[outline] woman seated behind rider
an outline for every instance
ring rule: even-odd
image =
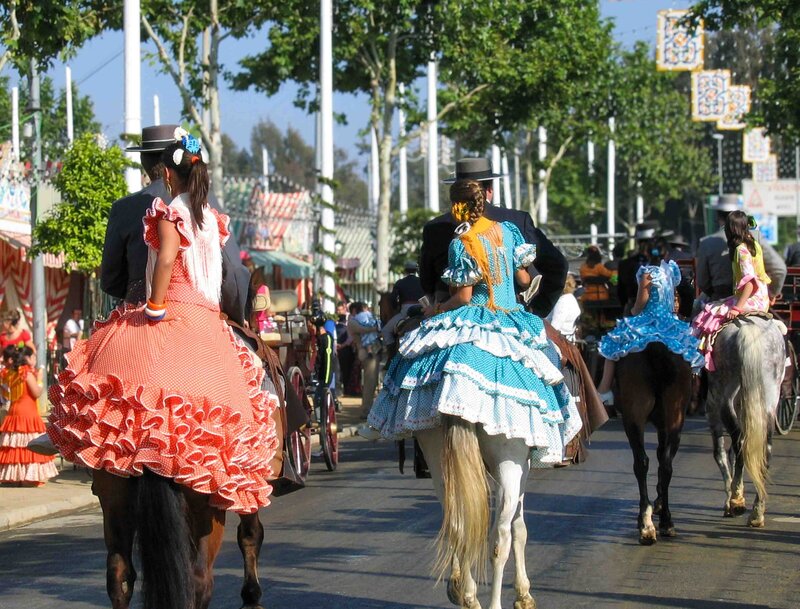
[[[734,295],[725,299],[708,303],[692,323],[693,334],[700,338],[700,348],[704,352],[706,367],[711,371],[715,370],[712,353],[711,338],[726,321],[733,320],[740,314],[755,312],[768,312],[770,301],[767,285],[771,282],[765,271],[762,249],[749,230],[755,228],[754,219],[738,209],[728,215],[724,228],[733,269]]]
[[[581,428],[581,420],[557,366],[558,356],[546,337],[542,320],[524,310],[517,300],[514,280],[524,287],[531,280],[526,268],[535,258],[535,246],[526,243],[516,226],[507,222],[496,223],[483,216],[486,200],[482,186],[477,181],[461,180],[451,186],[452,215],[460,224],[449,247],[449,264],[441,279],[450,286],[451,298],[425,310],[428,319],[401,339],[398,353],[386,373],[384,386],[368,417],[369,427],[361,427],[359,434],[371,439],[404,437],[413,432],[440,427],[442,415],[451,415],[481,425],[487,434],[523,439],[531,448],[532,466],[561,463],[565,446]]]
[[[584,301],[595,301],[608,300],[609,296],[608,283],[614,281],[615,272],[605,266],[602,262],[602,255],[600,249],[596,246],[592,245],[587,248],[586,253],[586,262],[581,266],[579,271],[581,279],[584,285],[584,292],[581,298]]]
[[[699,371],[703,364],[702,356],[698,350],[698,339],[692,335],[689,324],[679,318],[675,312],[675,291],[681,280],[681,274],[678,266],[674,261],[662,262],[659,266],[649,265],[640,267],[637,273],[638,291],[635,303],[631,311],[632,316],[621,318],[613,329],[601,340],[599,350],[605,361],[603,375],[598,391],[604,403],[613,406],[613,394],[611,390],[615,371],[615,362],[631,353],[642,351],[653,342],[663,343],[669,350],[689,362],[695,372]]]

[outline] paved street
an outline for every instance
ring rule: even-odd
[[[578,467],[533,473],[527,494],[528,568],[540,609],[669,607],[693,609],[797,608],[800,591],[800,431],[776,439],[766,530],[748,530],[744,518],[721,519],[721,484],[703,421],[695,417],[688,422],[674,470],[672,510],[679,536],[648,548],[638,545],[635,524],[637,496],[630,455],[619,421],[613,419],[595,437],[588,462]],[[261,514],[267,529],[262,565],[265,607],[279,609],[408,609],[420,607],[448,608],[444,586],[434,587],[429,571],[432,555],[430,544],[438,528],[439,509],[427,482],[396,472],[392,444],[345,441],[340,469],[331,475],[316,461],[306,490],[280,499]],[[104,558],[99,513],[93,510],[35,524],[0,534],[0,608],[27,609],[62,607],[81,609],[108,607],[104,581]],[[238,609],[241,562],[235,542],[236,517],[232,515],[217,566],[213,609]],[[650,435],[651,487],[655,486],[655,453]],[[510,578],[504,602],[509,609],[514,603]],[[480,600],[485,603],[489,590],[483,587]]]

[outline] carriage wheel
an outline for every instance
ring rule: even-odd
[[[332,392],[329,388],[325,393],[324,403],[320,409],[319,434],[320,445],[325,463],[329,471],[335,470],[338,463],[338,428],[336,420],[336,407]]]
[[[776,429],[780,435],[785,435],[790,431],[797,416],[798,408],[798,402],[800,399],[800,377],[797,365],[797,358],[794,347],[791,343],[787,343],[788,349],[787,355],[791,360],[794,370],[794,374],[790,383],[787,383],[788,387],[784,387],[782,393],[778,406],[775,419]]]
[[[309,472],[311,455],[311,431],[307,425],[290,434],[288,439],[290,446],[290,457],[297,473],[304,482]],[[298,367],[292,367],[287,374],[288,380],[303,403],[308,413],[310,414],[310,409],[308,405],[308,400],[306,396],[305,383],[302,373]]]

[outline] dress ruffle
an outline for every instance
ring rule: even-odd
[[[516,269],[528,267],[535,261],[537,253],[536,246],[532,244],[525,243],[516,247],[514,250],[514,263]]]
[[[156,250],[160,249],[160,240],[158,234],[158,224],[161,219],[175,223],[180,240],[179,245],[179,250],[185,250],[193,243],[193,235],[191,229],[187,227],[184,219],[180,214],[177,209],[170,206],[157,196],[154,200],[150,208],[148,208],[143,219],[144,233],[144,240],[147,245]]]
[[[271,486],[267,481],[275,477],[268,465],[278,446],[272,414],[278,399],[261,391],[263,369],[257,365],[251,352],[237,342],[229,328],[218,320],[235,352],[246,384],[249,404],[226,404],[202,394],[192,394],[182,390],[126,381],[121,374],[98,374],[91,372],[97,350],[127,337],[123,334],[148,323],[140,309],[119,309],[114,311],[107,321],[96,325],[97,329],[90,341],[79,341],[67,357],[68,365],[59,376],[59,383],[51,387],[49,396],[53,405],[47,432],[64,457],[94,469],[103,469],[120,476],[141,476],[145,467],[201,493],[210,494],[213,507],[247,513],[269,504]],[[191,305],[176,305],[177,316],[191,314]],[[165,337],[153,336],[153,342],[169,342],[170,326],[164,326]],[[170,366],[170,358],[166,358],[156,366]],[[183,379],[185,383],[201,383],[202,379]],[[146,331],[158,333],[160,322]]]
[[[5,483],[21,482],[42,483],[58,475],[58,471],[55,465],[53,457],[45,462],[18,463],[8,464],[0,464],[0,482]]]

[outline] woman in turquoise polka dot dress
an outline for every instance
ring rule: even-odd
[[[450,192],[453,216],[461,223],[449,248],[449,263],[442,280],[450,286],[451,298],[427,310],[427,318],[420,327],[402,338],[398,354],[385,375],[384,386],[367,419],[373,435],[396,440],[418,431],[439,427],[441,414],[453,415],[482,426],[487,434],[523,439],[532,450],[533,465],[549,465],[561,462],[565,446],[581,428],[581,420],[558,367],[558,355],[546,338],[542,320],[524,309],[517,299],[514,280],[525,287],[532,280],[526,269],[536,257],[535,246],[526,243],[516,226],[507,222],[498,223],[483,217],[486,196],[478,182],[465,180],[454,183]]]

